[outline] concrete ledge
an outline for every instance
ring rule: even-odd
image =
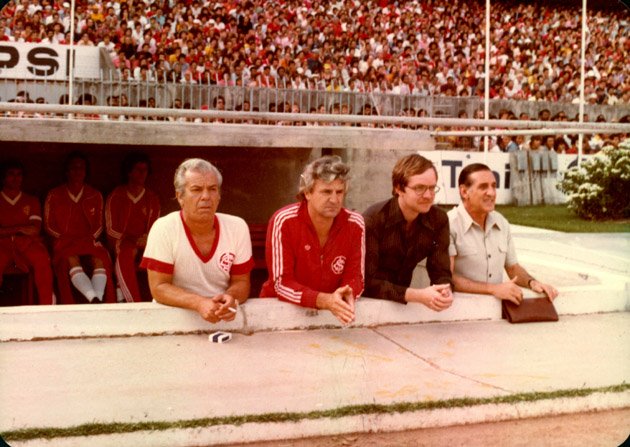
[[[338,320],[330,312],[303,308],[274,299],[254,298],[241,306],[235,320],[228,323],[223,322],[212,325],[193,312],[156,303],[134,303],[50,306],[25,306],[0,308],[0,341],[14,341],[56,338],[127,336],[208,332],[219,330],[246,333],[269,331],[340,327]],[[501,316],[500,301],[491,296],[456,293],[453,305],[443,312],[433,312],[424,306],[415,304],[403,305],[387,301],[362,297],[357,303],[357,319],[352,327],[369,327],[385,325],[478,320],[499,320]],[[559,315],[571,315],[606,312],[630,311],[627,284],[618,282],[611,284],[560,288],[561,296],[554,302]],[[526,298],[536,296],[532,291],[524,290]]]
[[[628,283],[623,284],[619,284],[615,287],[610,287],[605,288],[596,285],[592,286],[573,286],[560,288],[562,295],[555,300],[554,304],[559,315],[573,315],[625,311],[630,311],[630,294],[628,288]]]
[[[34,439],[26,441],[12,441],[11,445],[15,447],[76,447],[88,445],[95,447],[107,447],[115,445],[132,445],[138,447],[144,447],[204,445],[286,440],[318,436],[347,434],[361,432],[386,432],[503,421],[593,411],[602,411],[626,408],[630,406],[630,391],[620,393],[596,393],[585,397],[553,399],[514,404],[493,404],[389,414],[366,414],[336,418],[306,419],[297,422],[247,423],[240,425],[222,425],[204,428],[155,431],[141,431],[126,433],[78,437],[64,437],[48,439]]]
[[[185,142],[186,147],[229,147],[294,148],[332,147],[342,149],[406,150],[411,151],[435,149],[435,142],[428,132],[415,130],[387,129],[362,127],[328,126],[322,127],[233,124],[175,123],[160,121],[103,121],[52,119],[28,119],[0,118],[0,133],[4,141],[29,142],[30,141],[60,143],[179,146]]]

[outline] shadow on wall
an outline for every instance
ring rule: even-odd
[[[9,157],[18,158],[26,167],[24,190],[39,197],[42,203],[48,191],[64,181],[63,165],[66,155],[74,150],[81,150],[88,156],[90,163],[90,174],[87,182],[101,191],[105,197],[116,186],[122,182],[120,163],[129,151],[145,151],[151,158],[153,171],[146,184],[160,196],[163,214],[179,209],[173,190],[173,175],[176,168],[183,159],[197,157],[204,158],[216,165],[222,172],[224,179],[220,211],[242,217],[249,223],[266,223],[275,210],[295,200],[299,175],[311,156],[312,149],[209,148],[139,146],[127,146],[2,142],[3,149],[0,162]]]

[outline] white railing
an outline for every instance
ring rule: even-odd
[[[78,105],[61,105],[0,102],[0,115],[6,118],[39,118],[62,119],[99,120],[105,119],[116,120],[122,117],[132,122],[134,118],[170,121],[180,123],[229,123],[274,124],[283,123],[290,126],[296,123],[327,125],[386,127],[399,127],[406,130],[427,130],[434,136],[469,136],[492,135],[577,134],[601,133],[605,134],[630,133],[630,124],[628,123],[533,121],[444,118],[424,118],[368,115],[341,115],[310,113],[239,112],[229,111],[172,109],[166,108],[90,106]],[[445,127],[457,127],[460,129],[448,131],[435,129]],[[485,126],[494,129],[486,131]]]

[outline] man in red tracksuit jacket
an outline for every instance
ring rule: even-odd
[[[146,180],[150,170],[150,159],[143,153],[130,153],[123,162],[123,172],[125,179],[125,185],[118,186],[108,197],[105,211],[106,229],[109,243],[116,255],[115,270],[119,289],[123,300],[127,302],[137,302],[142,301],[136,273],[136,259],[144,250],[149,230],[160,214],[160,204],[158,196],[153,192],[145,187]]]
[[[14,161],[7,161],[3,167],[1,176],[2,182],[2,191],[0,191],[0,286],[2,282],[2,275],[8,265],[12,262],[21,270],[28,271],[29,267],[33,269],[39,304],[52,304],[56,301],[53,292],[53,279],[49,254],[40,237],[42,222],[41,207],[38,199],[21,191],[24,169],[20,162]]]
[[[103,198],[100,192],[85,183],[88,167],[87,157],[78,152],[73,152],[68,157],[65,163],[67,183],[49,191],[45,204],[45,230],[53,239],[53,265],[58,284],[60,301],[65,304],[74,302],[70,285],[74,285],[90,302],[99,301],[115,302],[114,288],[111,279],[111,262],[106,249],[97,239],[103,231]],[[92,278],[88,277],[83,268],[80,256],[90,256],[92,263]]]
[[[365,231],[362,216],[342,207],[346,191],[349,168],[336,156],[327,156],[316,160],[307,166],[301,177],[298,197],[301,201],[278,210],[269,221],[266,242],[266,256],[269,278],[262,286],[261,297],[277,297],[282,300],[306,307],[328,310],[344,324],[350,323],[355,319],[354,303],[363,291],[364,277]]]

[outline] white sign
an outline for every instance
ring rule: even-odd
[[[63,81],[68,79],[70,68],[70,49],[69,45],[47,44],[4,42],[0,42],[0,79],[7,79]],[[98,47],[74,46],[75,70],[74,68],[75,78],[96,79],[100,78],[100,51]]]
[[[486,160],[483,152],[443,151],[422,151],[422,155],[433,162],[438,172],[438,183],[440,190],[436,197],[435,202],[439,204],[456,204],[460,202],[458,186],[458,178],[461,171],[465,166],[474,163],[483,163],[490,167],[497,180],[497,204],[512,204],[512,196],[510,186],[510,166],[508,153],[488,153]],[[559,181],[566,171],[577,164],[577,155],[559,154],[557,176]]]

